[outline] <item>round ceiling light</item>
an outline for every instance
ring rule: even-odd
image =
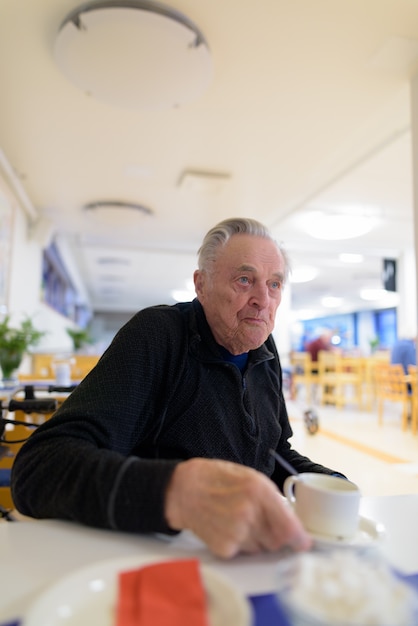
[[[105,210],[110,212],[113,211],[119,212],[119,215],[123,210],[128,211],[134,211],[148,215],[152,215],[153,213],[152,209],[142,204],[135,203],[116,200],[104,200],[102,201],[96,201],[85,204],[83,208],[86,211],[98,211]]]
[[[156,110],[172,108],[195,100],[207,89],[212,76],[212,64],[209,48],[201,31],[185,16],[172,8],[159,3],[143,0],[122,1],[112,0],[86,3],[69,13],[60,26],[54,46],[54,57],[58,66],[67,78],[78,87],[98,99],[120,107]]]
[[[342,240],[360,237],[371,231],[378,223],[378,217],[371,215],[360,215],[344,213],[340,214],[333,214],[320,211],[311,211],[300,216],[299,218],[301,226],[306,233],[315,238],[325,240]]]
[[[133,233],[138,227],[143,228],[144,223],[141,216],[151,216],[155,213],[147,206],[140,204],[115,200],[108,201],[104,200],[87,203],[82,208],[82,212],[85,218],[84,226],[87,230],[89,226],[93,229],[94,236],[112,233],[112,236],[122,232]]]

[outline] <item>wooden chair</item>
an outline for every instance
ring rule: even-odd
[[[6,509],[9,510],[13,510],[15,507],[11,496],[11,492],[9,487],[6,487],[0,486],[0,505]]]
[[[376,388],[376,381],[375,370],[378,365],[383,364],[389,364],[390,360],[390,355],[388,351],[385,352],[381,351],[363,359],[363,389],[364,405],[367,410],[371,411],[375,405],[377,399]]]
[[[362,408],[364,368],[362,359],[358,357],[353,357],[343,356],[341,353],[329,351],[320,351],[318,354],[318,383],[321,393],[321,404],[332,404],[340,408],[352,402],[356,403],[359,409]]]
[[[71,359],[71,376],[72,380],[81,380],[90,372],[100,359],[100,355],[74,354]]]
[[[408,368],[409,381],[411,390],[410,398],[411,406],[411,426],[413,434],[416,434],[418,427],[418,370],[417,366],[413,365],[409,365]]]
[[[312,388],[314,381],[314,376],[312,372],[312,362],[310,353],[301,351],[295,351],[290,354],[290,361],[292,368],[292,381],[291,385],[292,393],[291,392],[292,398],[296,398],[298,394],[300,387],[303,387],[305,391],[305,398],[308,405],[312,400]]]
[[[30,375],[39,380],[44,379],[55,379],[55,374],[53,366],[53,363],[56,358],[56,355],[52,353],[47,354],[39,353],[33,353],[32,356],[32,362],[31,373]]]
[[[364,369],[364,360],[360,357],[353,357],[337,355],[337,376],[338,380],[337,389],[338,397],[337,402],[338,406],[342,406],[354,402],[360,410],[363,408],[363,391]]]
[[[375,366],[375,372],[376,390],[378,406],[378,421],[381,426],[383,419],[383,413],[385,400],[394,403],[400,403],[402,410],[402,429],[406,430],[408,422],[408,415],[411,409],[411,396],[408,391],[407,380],[403,367],[399,364],[380,363]]]
[[[30,373],[23,373],[19,372],[19,380],[22,384],[40,381],[49,381],[52,383],[55,379],[56,375],[55,370],[55,365],[60,356],[53,353],[35,353],[31,355],[31,369]]]
[[[337,405],[339,396],[338,391],[338,354],[331,351],[320,350],[318,353],[318,358],[317,367],[318,371],[317,378],[317,383],[319,388],[321,404],[330,404]]]
[[[22,383],[40,380],[47,380],[54,381],[56,377],[56,364],[63,361],[69,362],[71,370],[71,379],[74,381],[81,381],[97,363],[101,355],[75,354],[66,357],[60,354],[51,354],[34,353],[32,356],[32,365],[30,374],[20,374],[19,379]]]

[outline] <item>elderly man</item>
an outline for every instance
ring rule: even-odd
[[[188,528],[196,533],[216,555],[227,558],[239,552],[274,551],[285,545],[301,550],[309,548],[311,540],[279,492],[288,473],[268,453],[272,447],[299,471],[336,473],[295,452],[288,441],[292,434],[282,392],[282,379],[279,358],[271,334],[289,268],[286,254],[261,223],[248,219],[229,219],[215,226],[204,238],[194,279],[197,298],[191,302],[147,308],[139,312],[119,331],[99,362],[49,421],[37,429],[20,451],[13,469],[13,495],[17,508],[25,515],[69,519],[90,525],[126,531],[174,533]]]

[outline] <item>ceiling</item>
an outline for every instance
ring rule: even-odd
[[[358,298],[360,289],[381,287],[382,258],[397,258],[414,245],[413,227],[410,80],[418,66],[418,2],[403,0],[168,0],[164,2],[184,14],[198,26],[209,44],[214,72],[206,90],[196,100],[168,110],[140,110],[103,102],[70,82],[54,62],[53,48],[58,28],[68,13],[81,3],[74,0],[2,0],[0,7],[0,74],[1,88],[0,147],[2,155],[33,212],[33,233],[48,231],[58,242],[68,261],[74,282],[95,311],[135,311],[150,304],[174,302],[171,290],[185,290],[196,266],[196,252],[207,229],[223,218],[240,215],[254,217],[266,223],[290,253],[293,267],[309,264],[318,267],[318,278],[309,283],[291,285],[292,307],[297,313],[306,309],[321,312],[320,297],[327,295],[344,298],[336,312],[375,306]],[[380,215],[381,223],[366,236],[334,242],[317,240],[300,229],[311,209],[322,209],[329,213],[371,211]],[[151,214],[134,211],[83,210],[87,203],[117,201],[138,203],[151,209]],[[338,261],[339,252],[364,253],[364,261],[355,267]]]

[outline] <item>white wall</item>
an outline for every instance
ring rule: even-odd
[[[11,244],[6,311],[12,322],[19,323],[27,316],[31,317],[36,328],[47,332],[35,350],[41,352],[67,352],[72,351],[72,342],[65,329],[74,326],[73,322],[58,313],[41,301],[42,255],[42,243],[35,238],[30,238],[29,218],[12,192],[5,179],[0,176],[0,188],[6,195],[13,214],[13,224]],[[27,366],[27,359],[22,366],[24,371]]]
[[[288,367],[290,364],[291,338],[291,328],[292,324],[291,315],[291,286],[290,281],[285,285],[282,295],[282,299],[276,314],[275,327],[272,334],[276,344],[280,357],[282,367]]]
[[[397,309],[398,333],[398,337],[403,338],[414,338],[417,334],[417,295],[415,250],[405,250],[398,260],[397,269],[397,288],[399,295],[399,305]]]

